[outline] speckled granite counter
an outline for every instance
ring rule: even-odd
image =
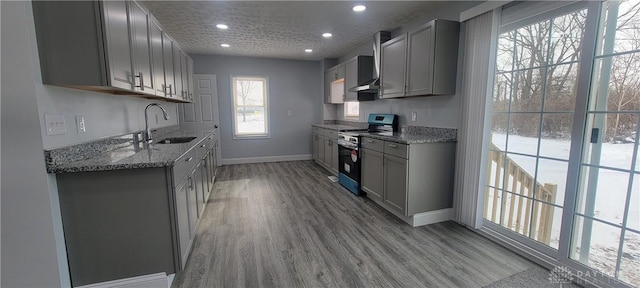
[[[359,133],[360,135],[376,139],[393,142],[405,144],[414,144],[433,143],[456,142],[456,135],[450,136],[452,135],[419,134],[403,133],[397,132],[392,135],[384,135],[374,134],[365,132],[363,133]]]
[[[188,152],[209,136],[201,136],[187,143],[173,144],[163,144],[153,143],[149,145],[142,143],[134,145],[132,137],[126,138],[123,136],[113,138],[122,142],[129,138],[131,141],[122,143],[117,148],[96,153],[96,147],[104,144],[89,143],[76,145],[49,151],[45,151],[48,173],[59,173],[82,172],[127,169],[162,167],[174,165],[175,161]],[[179,131],[173,131],[168,133],[154,135],[155,139],[160,140],[170,137],[196,137],[195,133],[191,133]],[[75,154],[70,157],[65,157],[65,154],[61,153],[61,149]],[[101,141],[113,141],[113,139],[106,139]]]
[[[367,133],[368,132],[358,133],[362,136],[365,136],[381,140],[405,144],[439,143],[450,142],[457,142],[457,129],[443,128],[428,127],[412,126],[408,126],[405,133],[397,132],[392,135],[383,135]]]
[[[346,125],[336,124],[312,124],[312,126],[331,130],[338,131],[351,131],[366,130],[366,127],[359,127]]]

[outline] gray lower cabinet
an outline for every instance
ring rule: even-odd
[[[181,269],[184,269],[188,256],[190,239],[191,235],[189,221],[188,194],[187,183],[186,179],[179,184],[175,190],[175,196],[176,200],[175,202],[177,223],[179,244],[180,258],[181,259],[179,264]]]
[[[361,157],[361,161],[366,164],[361,165],[361,186],[363,190],[369,198],[382,202],[383,200],[383,193],[384,189],[383,184],[384,171],[383,160],[383,153],[368,149],[360,149]]]
[[[78,286],[163,272],[171,274],[181,271],[186,264],[195,235],[199,219],[209,196],[209,191],[213,185],[208,186],[206,178],[214,179],[216,169],[207,169],[203,162],[214,150],[212,137],[207,137],[198,145],[205,144],[205,149],[192,149],[175,161],[174,165],[166,167],[68,173],[56,174],[70,275],[73,286]]]
[[[361,151],[362,161],[361,179],[362,189],[368,198],[372,199],[386,209],[400,215],[408,217],[420,213],[451,208],[453,191],[453,172],[455,160],[455,143],[401,144],[362,136],[362,147]]]
[[[316,127],[312,127],[312,155],[315,162],[321,165],[335,175],[338,175],[339,169],[337,137],[337,131]]]
[[[407,160],[402,158],[389,155],[384,155],[384,180],[384,190],[385,192],[383,198],[384,203],[388,205],[388,207],[405,216],[407,193]]]

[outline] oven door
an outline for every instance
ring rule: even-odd
[[[360,196],[360,158],[358,145],[347,141],[338,141],[339,159],[339,182],[345,187],[355,194]]]

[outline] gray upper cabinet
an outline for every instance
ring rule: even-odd
[[[344,83],[345,93],[344,101],[368,101],[375,100],[376,93],[349,92],[350,89],[360,85],[366,84],[367,81],[371,81],[373,77],[373,56],[357,56],[344,63],[345,73]]]
[[[456,81],[456,73],[458,53],[459,23],[454,21],[435,19],[414,30],[388,41],[382,45],[381,62],[382,68],[381,77],[382,81],[381,98],[390,98],[414,96],[441,95],[455,95]]]
[[[381,98],[388,98],[403,97],[405,90],[405,66],[406,56],[407,38],[406,33],[382,44],[381,47],[381,71],[380,80],[381,84],[380,93]]]
[[[130,39],[130,25],[131,15],[127,11],[127,2],[123,1],[104,1],[102,6],[104,15],[104,27],[106,38],[106,55],[109,64],[108,69],[111,86],[127,90],[134,90],[133,68],[132,63],[133,60]]]
[[[192,102],[194,101],[194,77],[193,66],[193,62],[192,58],[187,55],[187,88],[188,100]]]
[[[160,50],[159,34],[160,26],[152,21],[152,17],[142,5],[134,1],[33,1],[33,8],[42,75],[44,84],[101,92],[141,97],[166,99],[162,89],[162,82],[169,83],[166,76],[162,81],[158,76],[160,69],[166,70],[170,67],[163,62],[162,66],[158,65],[159,56],[164,54]],[[181,102],[185,100],[175,99]]]
[[[164,68],[165,86],[165,96],[170,98],[177,99],[174,92],[175,85],[174,80],[175,79],[174,74],[175,69],[174,65],[173,56],[173,41],[168,34],[164,33],[162,34],[163,44],[163,61],[165,69]]]
[[[167,95],[165,87],[165,79],[164,70],[165,72],[163,53],[163,42],[162,31],[159,25],[153,18],[150,22],[150,33],[149,31],[152,56],[153,77],[154,91],[157,96],[166,97]]]
[[[175,42],[173,44],[173,56],[174,78],[174,87],[173,94],[177,99],[184,100],[184,93],[182,81],[182,63],[181,65],[182,57],[182,52]]]
[[[345,67],[342,63],[325,71],[325,104],[339,104],[344,102],[345,92],[345,85],[344,81],[345,75]]]
[[[188,82],[189,82],[187,70],[187,54],[183,51],[181,51],[181,66],[182,86],[182,91],[183,99],[187,101],[191,101],[189,95],[188,86],[189,88]]]

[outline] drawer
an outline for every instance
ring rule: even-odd
[[[325,129],[324,130],[324,136],[330,139],[337,139],[338,137],[338,132],[333,130]]]
[[[367,137],[361,137],[361,147],[373,150],[380,152],[383,152],[384,141]]]
[[[195,150],[194,148],[187,153],[183,156],[178,159],[174,164],[173,168],[173,172],[174,186],[178,184],[182,178],[184,178],[193,167],[195,166],[199,159],[196,159]]]
[[[200,159],[203,158],[208,149],[206,141],[202,141],[192,150],[195,150],[195,157],[196,159]]]
[[[385,141],[384,146],[384,153],[399,157],[406,159],[408,159],[408,145],[393,142]]]
[[[312,127],[312,133],[314,134],[318,134],[323,135],[324,131],[322,130],[326,130],[325,129],[317,127]]]

